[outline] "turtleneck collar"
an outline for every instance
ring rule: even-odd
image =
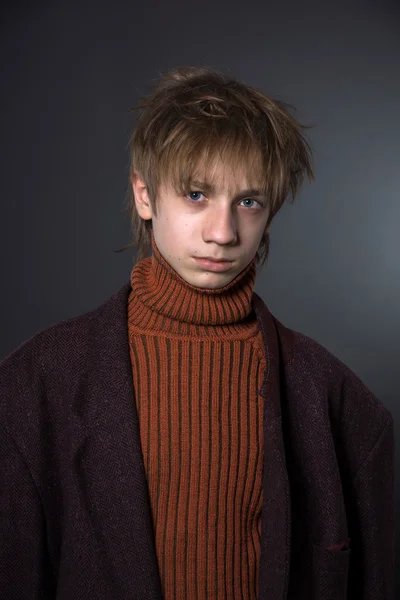
[[[204,326],[237,324],[242,321],[248,322],[248,318],[252,310],[251,303],[255,280],[256,268],[255,259],[225,287],[217,289],[204,289],[193,286],[184,280],[169,264],[160,253],[153,238],[152,244],[153,252],[152,257],[141,260],[133,269],[131,275],[132,292],[135,298],[135,303],[140,303],[144,312],[150,311],[158,315],[167,326],[165,319],[188,324]],[[133,311],[138,315],[138,310]]]

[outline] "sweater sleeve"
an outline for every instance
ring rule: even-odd
[[[55,597],[54,577],[47,557],[45,523],[41,503],[33,479],[23,458],[12,439],[4,429],[0,429],[0,587],[0,597],[21,600],[49,600]]]
[[[353,517],[352,521],[350,565],[349,598],[356,598],[362,600],[392,600],[394,592],[394,579],[395,567],[394,563],[395,529],[394,515],[395,511],[394,484],[394,442],[393,419],[390,414],[381,432],[372,448],[358,470],[353,483]]]

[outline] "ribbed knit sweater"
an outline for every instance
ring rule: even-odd
[[[156,550],[164,598],[168,600],[257,599],[261,525],[263,437],[262,430],[263,402],[259,394],[265,369],[263,342],[251,304],[255,275],[254,261],[228,285],[216,290],[196,288],[183,280],[162,257],[153,241],[153,256],[136,264],[131,275],[132,289],[127,307],[133,379],[143,455],[154,527]]]

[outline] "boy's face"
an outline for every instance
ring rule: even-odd
[[[250,186],[245,173],[234,172],[217,164],[204,182],[205,177],[192,182],[186,195],[178,195],[171,186],[164,185],[160,188],[157,201],[157,216],[153,212],[144,182],[136,172],[133,176],[133,188],[137,210],[143,219],[152,219],[152,225],[155,242],[162,256],[185,281],[194,286],[201,288],[216,289],[226,286],[253,260],[259,247],[267,222],[269,211],[267,198]]]

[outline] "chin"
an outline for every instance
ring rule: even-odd
[[[203,289],[218,289],[224,287],[230,283],[234,279],[235,275],[231,276],[224,275],[226,276],[217,275],[213,273],[202,273],[203,276],[198,278],[194,281],[189,283],[194,286]]]

